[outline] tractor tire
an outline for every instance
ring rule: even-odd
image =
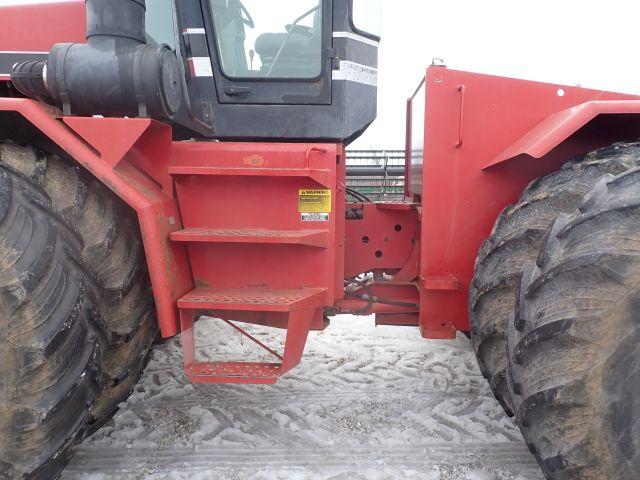
[[[81,263],[91,274],[95,288],[95,311],[103,321],[104,343],[98,369],[105,385],[91,406],[83,434],[88,436],[110,419],[117,410],[117,406],[131,394],[150,358],[152,346],[158,335],[155,307],[136,217],[115,195],[77,166],[28,146],[22,146],[3,142],[0,146],[0,164],[19,172],[30,181],[34,189],[40,189],[48,196],[53,214],[66,224],[72,226],[80,242],[78,257]]]
[[[92,275],[84,266],[80,258],[82,240],[73,229],[57,216],[46,193],[29,179],[5,164],[0,162],[0,479],[36,479],[49,480],[57,477],[69,460],[72,447],[84,436],[85,428],[91,417],[90,408],[105,387],[100,368],[106,337],[103,323],[97,311],[96,288]]]
[[[500,214],[491,234],[481,247],[476,260],[474,276],[469,292],[469,315],[473,345],[481,372],[488,381],[496,397],[508,415],[513,416],[513,409],[506,382],[507,354],[506,341],[506,327],[508,316],[514,312],[516,285],[523,266],[527,261],[534,261],[538,254],[543,237],[549,226],[559,213],[575,211],[582,198],[602,175],[609,173],[616,175],[640,165],[640,143],[619,143],[574,159],[564,164],[560,170],[533,181],[524,191],[517,204],[509,206]]]
[[[555,220],[545,238],[536,262],[525,264],[519,286],[516,312],[508,324],[509,382],[517,422],[529,447],[537,459],[547,479],[561,480],[628,480],[637,479],[640,469],[640,279],[640,169],[634,169],[616,177],[609,175],[602,178],[585,198],[577,211],[570,215],[562,214]]]

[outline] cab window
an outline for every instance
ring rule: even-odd
[[[166,44],[175,50],[176,44],[176,37],[173,6],[173,0],[146,0],[146,28],[147,40],[150,44],[155,45]]]
[[[352,0],[352,19],[353,25],[357,31],[379,38],[381,34],[382,4],[382,0]]]
[[[322,0],[210,0],[217,46],[223,72],[227,77],[259,79],[309,79],[319,77],[322,72],[322,38],[323,32],[322,17]]]

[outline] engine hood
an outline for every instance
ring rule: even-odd
[[[31,60],[44,60],[54,44],[64,42],[84,42],[86,34],[86,23],[85,2],[81,0],[64,1],[26,5],[1,6],[0,11],[0,81],[9,81],[12,66],[19,62]]]

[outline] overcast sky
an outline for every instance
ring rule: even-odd
[[[360,148],[404,148],[405,101],[417,85],[426,67],[433,57],[440,57],[452,68],[572,85],[578,85],[640,94],[640,72],[639,37],[640,2],[636,0],[535,0],[458,0],[454,1],[410,0],[384,0],[383,33],[380,56],[379,99],[379,118],[371,128],[354,146]],[[33,3],[27,0],[0,0],[0,5],[12,3]]]
[[[571,85],[577,85],[640,94],[640,57],[637,53],[639,42],[640,1],[634,0],[536,0],[467,0],[445,1],[417,0],[384,0],[383,33],[380,55],[379,102],[379,119],[354,147],[404,147],[405,101],[417,85],[424,70],[433,57],[442,57],[450,68]]]

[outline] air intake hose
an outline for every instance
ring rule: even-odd
[[[177,113],[183,101],[182,84],[178,60],[174,52],[166,46],[147,45],[145,29],[145,0],[86,0],[87,26],[87,44],[62,43],[54,45],[46,62],[24,62],[14,66],[11,77],[14,85],[24,95],[56,105],[62,109],[65,115],[137,116],[170,119]]]

